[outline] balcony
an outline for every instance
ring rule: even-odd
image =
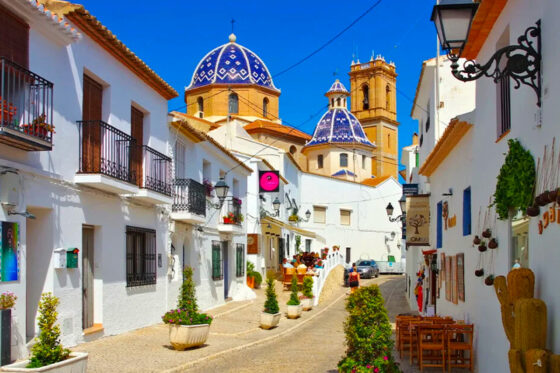
[[[243,233],[243,227],[242,225],[244,218],[241,207],[242,204],[240,199],[235,197],[231,197],[233,198],[225,203],[222,209],[223,216],[222,216],[218,225],[218,231],[226,233]]]
[[[174,198],[172,208],[171,219],[188,223],[200,224],[206,222],[206,187],[203,185],[191,179],[176,179],[174,185]]]
[[[133,194],[139,191],[137,183],[137,171],[141,162],[136,162],[138,150],[132,137],[100,120],[92,120],[88,121],[78,121],[80,138],[79,149],[80,154],[78,174],[73,178],[76,183],[90,186],[102,190],[119,194]]]
[[[53,84],[40,76],[12,62],[4,57],[0,57],[0,142],[25,151],[41,151],[52,150],[52,142],[54,130],[53,119]]]
[[[136,194],[131,196],[136,199],[153,204],[172,204],[173,200],[172,196],[173,186],[171,179],[171,168],[172,162],[171,158],[145,145],[136,148],[141,156],[141,162],[139,162],[138,173],[140,176],[140,189]]]

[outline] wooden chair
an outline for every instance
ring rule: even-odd
[[[294,268],[284,268],[283,282],[282,280],[282,282],[285,289],[290,287],[292,278],[295,274],[296,273],[296,269]]]
[[[454,324],[456,325],[449,326],[446,331],[447,353],[447,359],[449,363],[449,370],[450,372],[452,367],[467,368],[472,372],[474,368],[473,359],[473,347],[474,325],[462,325]],[[464,356],[467,351],[468,353],[468,357]]]
[[[409,350],[410,364],[412,365],[414,362],[414,358],[418,356],[419,345],[418,344],[418,330],[423,326],[429,325],[433,325],[432,321],[427,321],[423,319],[422,320],[410,322],[409,327],[409,333],[410,337]]]
[[[418,355],[420,369],[422,372],[424,367],[441,367],[443,372],[445,372],[446,363],[445,340],[446,333],[445,326],[440,324],[433,324],[431,325],[424,325],[419,328],[418,333],[419,350]]]
[[[307,272],[307,268],[298,268],[296,269],[297,271],[298,285],[303,285],[303,278],[306,276]]]
[[[395,318],[395,332],[396,348],[399,352],[400,350],[400,332],[403,327],[403,323],[407,321],[409,322],[412,321],[417,321],[421,320],[421,316],[409,315],[397,315]],[[406,324],[406,328],[408,328],[408,324]]]

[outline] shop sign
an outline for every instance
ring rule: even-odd
[[[419,188],[417,183],[413,183],[415,184],[403,184],[402,187],[403,193],[405,196],[418,195],[419,193]]]
[[[415,196],[408,196],[406,200],[406,218],[407,232],[406,243],[410,246],[425,246],[429,245],[430,207],[428,195],[417,195]]]
[[[259,252],[258,242],[259,242],[258,238],[258,234],[247,234],[247,254],[258,254]]]

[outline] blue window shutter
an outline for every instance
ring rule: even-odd
[[[471,188],[469,187],[464,190],[463,197],[463,235],[466,236],[472,234],[472,227],[471,204]]]
[[[436,244],[436,248],[441,248],[442,246],[442,203],[440,200],[437,205],[437,231]]]

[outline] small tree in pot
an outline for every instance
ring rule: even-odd
[[[312,309],[314,301],[313,288],[313,280],[311,276],[307,276],[303,278],[302,295],[302,302],[303,310],[308,311]]]
[[[302,306],[299,299],[298,294],[298,290],[297,275],[294,274],[291,281],[291,292],[289,301],[287,302],[288,308],[288,318],[292,319],[296,319],[300,317],[302,312]]]
[[[281,317],[275,289],[275,281],[272,276],[268,276],[266,281],[267,285],[266,292],[266,300],[264,306],[264,310],[261,314],[261,320],[260,324],[261,328],[265,329],[269,329],[277,326]]]
[[[198,306],[196,301],[195,286],[193,279],[193,268],[186,266],[183,273],[184,279],[178,299],[177,309],[168,311],[162,318],[163,322],[170,325],[169,336],[171,345],[177,350],[181,350],[202,345],[206,342],[209,332],[209,328],[212,321],[212,317],[198,311]]]

